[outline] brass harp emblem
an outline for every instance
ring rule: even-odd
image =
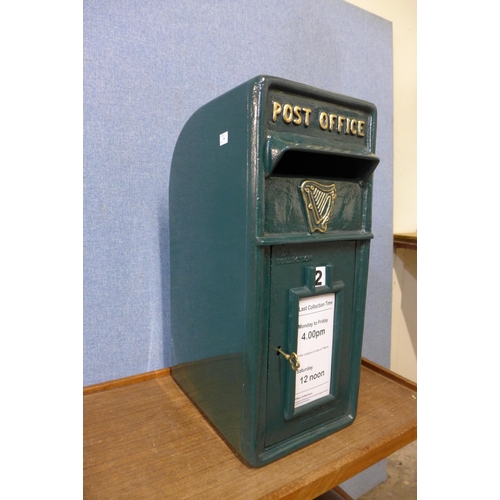
[[[306,180],[301,183],[300,187],[305,205],[310,232],[319,231],[322,233],[326,231],[328,222],[331,214],[336,196],[335,190],[336,188],[335,184],[323,184],[310,180]]]

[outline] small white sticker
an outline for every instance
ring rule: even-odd
[[[228,131],[224,132],[225,133],[220,134],[220,146],[224,145],[228,143]]]
[[[325,286],[326,282],[326,266],[321,266],[323,267],[316,267],[315,270],[315,286]]]

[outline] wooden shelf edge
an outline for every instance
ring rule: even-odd
[[[129,385],[138,384],[147,380],[169,376],[171,371],[170,368],[163,368],[160,370],[154,370],[150,372],[140,373],[139,374],[99,383],[99,384],[88,385],[83,388],[83,395],[86,396],[99,392],[108,391]],[[391,371],[376,363],[365,358],[361,358],[361,364],[391,380],[413,391],[417,392],[417,384]]]
[[[417,392],[417,384],[414,382],[376,363],[365,358],[362,358],[362,365],[371,370],[382,375],[387,378],[397,383],[402,386],[407,388],[413,391]]]
[[[341,464],[332,470],[319,470],[316,478],[306,482],[301,478],[265,496],[260,498],[260,500],[292,500],[298,498],[315,498],[325,492],[330,490],[368,468],[393,454],[395,452],[417,439],[417,424],[416,419],[403,431],[396,436],[384,439],[370,447],[370,449],[359,450],[344,458]]]
[[[413,233],[397,233],[393,235],[393,240],[394,248],[405,248],[410,249],[417,250],[417,232]]]
[[[114,389],[139,383],[152,379],[164,377],[170,375],[171,369],[169,368],[165,368],[130,376],[83,387],[83,395],[85,396],[96,393]]]
[[[149,380],[169,376],[171,372],[170,367],[121,378],[108,381],[83,387],[83,396],[114,389],[143,382]],[[414,391],[417,391],[417,385],[412,381],[401,376],[366,358],[362,358],[362,365]]]

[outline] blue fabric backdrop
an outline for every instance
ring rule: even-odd
[[[91,384],[175,365],[170,349],[168,236],[168,189],[170,164],[176,140],[184,123],[197,108],[213,98],[258,74],[269,74],[374,102],[378,108],[377,154],[381,159],[374,180],[373,230],[375,237],[372,246],[363,355],[385,366],[389,365],[392,273],[393,139],[392,24],[341,0],[254,0],[250,1],[84,0],[84,385]]]
[[[316,1],[292,0],[280,1],[254,0],[250,2],[216,1],[192,1],[182,2],[130,0],[105,1],[85,0],[84,5],[84,384],[91,384],[169,366],[174,363],[169,350],[168,184],[170,163],[177,136],[188,117],[204,103],[257,74],[270,74],[371,101],[379,107],[377,153],[382,160],[375,174],[373,231],[376,236],[372,246],[365,340],[365,355],[385,365],[389,363],[392,245],[392,24],[340,0]]]

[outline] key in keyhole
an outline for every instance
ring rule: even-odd
[[[280,348],[276,348],[278,352],[284,356],[287,361],[289,361],[289,362],[291,366],[294,371],[297,371],[298,368],[300,368],[300,362],[298,357],[296,353],[294,351],[290,354],[283,352]]]

